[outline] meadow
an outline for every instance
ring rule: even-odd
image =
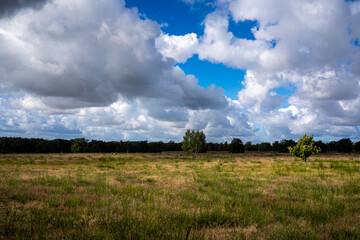
[[[0,239],[360,239],[360,155],[321,154],[310,157],[307,165],[302,161],[288,154],[262,153],[229,154],[216,152],[198,155],[196,159],[179,151],[159,154],[12,154],[0,155]]]

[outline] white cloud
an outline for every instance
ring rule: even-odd
[[[126,9],[123,1],[67,0],[53,0],[40,7],[27,6],[4,15],[0,20],[0,124],[2,133],[47,136],[64,134],[68,137],[83,135],[90,138],[119,139],[181,140],[181,136],[186,128],[202,128],[211,140],[239,136],[253,138],[257,130],[255,126],[263,127],[271,139],[294,138],[306,132],[321,136],[326,135],[359,137],[358,129],[360,116],[360,48],[355,44],[360,39],[360,15],[358,2],[346,2],[342,0],[297,0],[291,1],[269,0],[218,0],[216,9],[204,19],[204,33],[201,37],[191,33],[181,36],[173,36],[162,33],[159,23],[140,17],[136,9]],[[195,75],[187,75],[173,64],[185,61],[197,53],[200,59],[248,70],[243,83],[244,88],[239,91],[237,100],[226,99],[222,88],[212,86],[205,88],[199,86]],[[230,17],[236,22],[248,20],[256,21],[258,25],[253,30],[254,40],[238,38],[229,29]],[[289,85],[293,86],[288,96],[283,96],[276,91]],[[191,5],[198,1],[183,0]]]
[[[14,132],[22,136],[56,137],[64,133],[64,137],[71,137],[82,135],[89,138],[118,139],[180,140],[185,128],[192,126],[194,112],[215,112],[200,118],[204,127],[210,134],[216,128],[218,132],[223,128],[235,130],[237,134],[251,135],[252,131],[242,115],[234,115],[224,94],[223,89],[212,86],[205,88],[199,86],[195,76],[187,75],[178,67],[174,67],[175,60],[180,61],[190,57],[198,42],[196,35],[192,34],[177,37],[164,35],[160,29],[160,25],[148,19],[141,19],[136,9],[126,9],[123,1],[113,0],[104,1],[88,0],[54,0],[46,3],[43,8],[35,10],[25,9],[10,17],[0,19],[0,87],[5,90],[0,93],[2,100],[0,104],[2,133],[8,135]],[[228,125],[226,116],[233,116],[232,125]],[[221,114],[221,119],[210,119]]]
[[[359,89],[360,73],[359,67],[360,60],[359,47],[353,43],[359,39],[359,16],[357,3],[347,3],[341,0],[326,1],[322,0],[313,1],[247,0],[218,0],[219,9],[207,16],[204,22],[205,28],[204,36],[199,39],[199,47],[197,51],[201,59],[222,63],[229,66],[247,70],[242,89],[238,94],[237,106],[248,113],[250,121],[264,127],[268,135],[276,139],[283,138],[292,138],[307,132],[312,132],[319,136],[326,135],[359,137],[354,118],[358,116]],[[233,33],[229,32],[229,15],[236,21],[252,20],[257,22],[258,26],[252,30],[256,40],[240,39],[235,37]],[[276,93],[276,89],[289,85],[293,85],[296,90],[285,105],[291,106],[281,108],[284,98]]]
[[[168,34],[164,34],[158,38],[157,38],[155,43],[157,48],[158,48],[160,53],[166,58],[172,58],[178,62],[186,62],[187,59],[192,57],[198,46],[198,41],[197,36],[195,33],[191,33],[183,36],[175,36],[173,35],[169,36]]]
[[[229,66],[244,69],[253,67],[256,62],[258,62],[261,53],[270,47],[270,43],[266,43],[265,41],[256,41],[236,38],[232,33],[228,31],[229,23],[229,18],[227,14],[221,11],[215,11],[207,16],[204,22],[205,28],[204,35],[201,39],[197,53],[199,54],[199,58],[218,63],[223,63]]]

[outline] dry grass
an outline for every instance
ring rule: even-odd
[[[308,166],[288,154],[260,153],[233,154],[214,152],[199,155],[195,158],[179,152],[158,154],[36,154],[0,155],[0,239],[64,238],[71,239],[206,239],[360,239],[360,156],[351,154],[316,155],[309,159]]]

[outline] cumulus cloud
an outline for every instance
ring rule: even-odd
[[[358,131],[353,122],[354,113],[355,109],[345,109],[343,102],[357,102],[359,97],[359,82],[360,78],[357,70],[359,62],[354,58],[358,53],[357,47],[353,43],[354,31],[348,31],[352,21],[351,12],[348,4],[342,1],[293,1],[278,5],[276,1],[231,1],[229,9],[234,19],[240,21],[247,19],[259,21],[259,27],[254,31],[255,41],[276,41],[276,46],[261,53],[259,60],[252,70],[252,76],[245,79],[246,86],[239,94],[239,101],[245,103],[252,101],[245,106],[250,107],[250,119],[266,128],[269,135],[278,135],[292,137],[308,132],[314,133],[318,136],[326,135],[339,136],[351,136],[358,138]],[[264,102],[276,103],[267,97],[270,92],[288,83],[294,84],[296,91],[288,100],[289,108],[271,109],[261,108]]]
[[[194,111],[213,111],[224,116],[223,119],[202,118],[205,127],[210,133],[212,128],[223,126],[230,129],[241,125],[245,135],[251,135],[247,121],[242,121],[243,115],[233,116],[232,125],[224,124],[232,113],[228,107],[229,102],[224,95],[223,89],[212,86],[205,88],[199,86],[195,76],[186,74],[174,64],[191,56],[193,49],[197,47],[197,36],[193,34],[175,37],[162,34],[159,23],[140,17],[136,8],[127,9],[123,1],[113,0],[106,1],[84,0],[55,0],[47,2],[41,9],[36,11],[26,8],[12,16],[0,19],[0,87],[8,90],[1,93],[4,129],[0,130],[7,133],[16,129],[32,136],[38,132],[41,136],[52,129],[67,131],[75,136],[80,133],[91,138],[112,139],[171,139],[179,139],[179,136],[190,123]],[[172,49],[169,43],[175,42],[177,47]],[[13,111],[6,111],[10,103],[13,107]],[[22,120],[16,116],[20,114]]]
[[[258,61],[259,55],[261,52],[268,48],[270,44],[260,41],[256,41],[236,38],[232,33],[228,31],[229,23],[229,16],[221,11],[215,11],[207,16],[204,22],[205,28],[204,34],[202,38],[197,52],[200,59],[205,59],[217,63],[223,63],[229,66],[241,69],[245,69],[249,67],[254,63]]]
[[[160,28],[158,24],[149,20],[141,20],[136,11],[125,8],[123,3],[117,1],[93,2],[79,0],[74,3],[70,1],[55,1],[46,5],[43,10],[38,12],[28,11],[16,17],[11,21],[4,20],[0,21],[0,42],[3,47],[0,51],[0,62],[1,82],[12,88],[23,90],[37,96],[39,101],[43,104],[56,109],[66,109],[97,106],[106,106],[117,100],[119,94],[130,99],[141,98],[166,99],[170,105],[174,104],[188,107],[192,109],[220,107],[227,103],[221,89],[211,88],[205,89],[197,85],[197,79],[193,76],[186,76],[182,70],[177,67],[172,67],[174,62],[170,59],[162,59],[155,47],[155,40],[160,34]],[[190,41],[195,38],[194,44],[196,45],[196,37],[189,35]]]
[[[180,63],[182,62],[186,62],[187,59],[192,57],[198,46],[198,41],[196,33],[191,33],[183,36],[176,36],[172,35],[164,34],[160,37],[156,39],[156,46],[161,54],[166,58],[171,58],[175,60]]]
[[[140,93],[150,95],[152,87],[156,88],[150,79],[163,74],[163,70],[169,69],[168,63],[160,61],[152,48],[153,40],[160,32],[159,26],[149,20],[141,20],[136,12],[124,8],[124,3],[113,1],[102,2],[92,1],[54,1],[53,3],[49,3],[39,12],[27,11],[13,17],[11,21],[4,19],[0,21],[0,42],[3,47],[0,51],[1,61],[1,81],[14,88],[19,88],[44,98],[44,103],[55,108],[72,108],[99,105],[106,105],[116,100],[120,91],[131,97],[136,96]]]
[[[360,28],[358,23],[360,19],[359,3],[340,0],[295,1],[267,0],[218,0],[216,10],[208,15],[204,21],[204,35],[198,38],[198,47],[194,50],[194,54],[198,54],[200,59],[218,63],[222,63],[228,66],[247,70],[243,84],[244,88],[239,91],[236,104],[240,110],[248,112],[250,121],[264,127],[268,135],[276,138],[285,137],[293,138],[306,132],[311,132],[319,136],[327,135],[359,137],[357,129],[358,122],[353,119],[358,117],[359,109],[360,56],[359,51]],[[248,20],[257,21],[257,26],[252,29],[255,40],[237,38],[229,29],[229,21],[231,17],[236,23]],[[277,93],[277,89],[285,87],[291,84],[295,90],[289,99],[285,98]]]
[[[39,1],[5,1],[0,4],[0,91],[1,132],[9,134],[14,131],[25,133],[67,132],[69,136],[85,135],[91,138],[112,139],[146,139],[157,140],[170,139],[181,140],[181,135],[186,128],[202,129],[213,140],[224,139],[228,137],[253,137],[261,132],[255,126],[263,127],[267,135],[273,139],[294,138],[306,132],[322,135],[359,137],[358,129],[360,116],[360,46],[360,18],[359,3],[340,0],[301,0],[291,1],[269,0],[218,0],[214,6],[214,11],[205,17],[203,36],[190,33],[183,36],[163,34],[159,24],[149,19],[141,18],[136,8],[126,9],[124,1],[66,0]],[[176,64],[185,62],[195,54],[202,60],[246,70],[243,86],[236,100],[226,98],[221,87],[211,86],[207,88],[199,86],[195,75],[187,75]],[[229,20],[237,22],[249,20],[257,22],[257,26],[252,29],[254,40],[239,38],[229,30]],[[277,90],[292,86],[288,96],[281,95]],[[183,0],[190,5],[199,2]]]

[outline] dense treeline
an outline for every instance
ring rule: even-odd
[[[83,138],[74,139],[72,140],[56,139],[54,140],[18,138],[0,137],[0,153],[59,153],[82,152],[87,152],[91,153],[100,152],[106,153],[117,152],[121,153],[126,152],[132,153],[135,152],[151,152],[174,151],[182,151],[181,143],[170,141],[166,143],[162,142],[132,141],[112,141],[108,142],[95,140],[89,141]],[[232,141],[232,143],[206,143],[206,151],[226,151],[235,152],[252,151],[271,151],[287,153],[289,147],[295,146],[296,142],[292,140],[283,139],[283,140],[271,143],[267,142],[258,143],[254,144],[248,141],[243,145],[241,141]],[[360,152],[360,142],[353,143],[350,139],[342,139],[338,141],[333,141],[326,143],[319,141],[316,142],[316,146],[320,147],[323,152],[333,151],[342,152]],[[234,150],[234,148],[240,148],[240,150]]]
[[[109,153],[116,152],[127,152],[131,153],[136,152],[151,152],[174,151],[181,151],[181,143],[176,143],[170,140],[168,143],[160,142],[134,141],[113,141],[107,142],[95,140],[89,141],[83,138],[80,138],[72,140],[54,139],[56,140],[33,139],[1,137],[0,140],[0,153],[59,153],[82,152],[94,153],[97,152]]]

